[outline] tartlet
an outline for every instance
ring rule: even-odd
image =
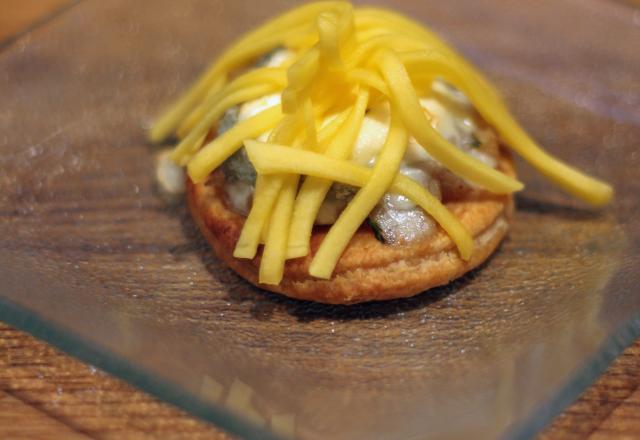
[[[338,304],[407,297],[455,279],[485,261],[506,235],[514,209],[513,194],[524,187],[517,179],[509,149],[515,151],[560,187],[593,205],[605,204],[612,196],[613,188],[553,158],[532,140],[509,113],[502,98],[487,80],[457,53],[420,24],[393,12],[374,8],[355,8],[344,2],[317,2],[298,7],[257,28],[232,45],[185,95],[158,120],[151,132],[152,141],[160,141],[175,133],[181,139],[170,157],[188,172],[186,189],[190,212],[219,258],[253,285],[299,299]]]

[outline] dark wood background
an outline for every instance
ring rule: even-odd
[[[70,357],[22,332],[0,323],[0,438],[27,438],[31,439],[60,438],[196,438],[221,439],[229,437],[212,427],[131,387],[124,383]],[[586,438],[593,439],[640,438],[640,340],[625,351],[610,367],[607,372],[541,434],[544,439]],[[9,45],[14,36],[62,12],[70,4],[71,0],[0,0],[0,49]]]

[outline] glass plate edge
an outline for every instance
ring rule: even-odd
[[[67,354],[110,374],[161,400],[169,403],[204,421],[208,422],[229,433],[246,439],[285,440],[284,438],[251,423],[234,414],[222,406],[212,405],[181,390],[176,385],[135,365],[107,349],[92,344],[74,333],[44,319],[34,312],[9,300],[0,297],[0,320],[39,339],[48,343]]]
[[[72,332],[41,318],[37,313],[0,297],[0,320],[54,346],[64,352],[129,383],[139,389],[179,408],[234,435],[247,439],[284,440],[283,438],[235,415],[222,407],[208,404],[202,400],[180,390],[177,386],[136,366],[108,350],[91,344]],[[606,340],[597,351],[569,380],[562,388],[545,403],[541,405],[524,421],[508,429],[502,437],[507,440],[528,440],[533,438],[546,427],[559,414],[579,397],[608,367],[616,358],[640,336],[640,312],[618,327]]]
[[[528,440],[533,438],[549,425],[553,419],[574,402],[588,387],[592,385],[599,376],[603,374],[614,360],[640,336],[640,313],[636,313],[617,328],[606,339],[590,359],[582,365],[578,369],[560,389],[521,423],[515,425],[506,431],[502,439],[507,440]]]

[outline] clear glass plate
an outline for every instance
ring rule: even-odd
[[[508,239],[484,266],[454,283],[406,300],[341,307],[295,301],[254,289],[218,262],[198,233],[182,204],[168,205],[154,190],[154,149],[145,142],[145,129],[154,115],[180,92],[220,49],[245,30],[293,3],[281,1],[86,1],[20,39],[0,54],[0,318],[234,433],[253,438],[269,438],[271,432],[303,438],[529,438],[581,392],[640,331],[639,253],[640,85],[640,12],[627,5],[603,0],[513,2],[463,0],[394,2],[394,7],[434,27],[493,78],[524,125],[548,149],[572,163],[612,182],[618,191],[613,205],[593,211],[559,192],[521,162],[518,170],[528,189],[517,198],[518,210]]]

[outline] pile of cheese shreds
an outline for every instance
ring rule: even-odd
[[[355,8],[347,2],[310,3],[287,12],[242,37],[220,56],[189,91],[155,123],[150,137],[158,142],[176,133],[180,140],[172,154],[173,161],[186,167],[194,184],[202,181],[243,145],[258,174],[252,206],[234,251],[235,258],[254,258],[260,244],[264,244],[259,275],[260,282],[278,284],[282,279],[285,260],[308,255],[314,220],[333,181],[361,188],[327,233],[310,265],[310,275],[329,279],[338,259],[359,227],[386,192],[404,195],[423,209],[449,234],[463,259],[468,259],[475,245],[471,236],[445,206],[422,186],[398,172],[410,135],[451,172],[493,193],[508,194],[524,188],[520,182],[466,154],[443,138],[431,125],[418,101],[430,88],[434,79],[442,79],[464,93],[484,120],[495,129],[502,141],[560,187],[591,204],[605,204],[613,194],[611,186],[588,176],[550,156],[531,139],[510,114],[498,93],[478,71],[424,26],[396,13],[376,8]],[[391,114],[388,136],[373,168],[360,167],[349,160],[367,108],[388,100]],[[281,102],[239,123],[205,144],[208,134],[228,108],[266,95],[281,92]],[[289,49],[294,55],[281,67],[258,67],[242,71],[260,56],[280,47]],[[267,143],[253,140],[268,131]]]

